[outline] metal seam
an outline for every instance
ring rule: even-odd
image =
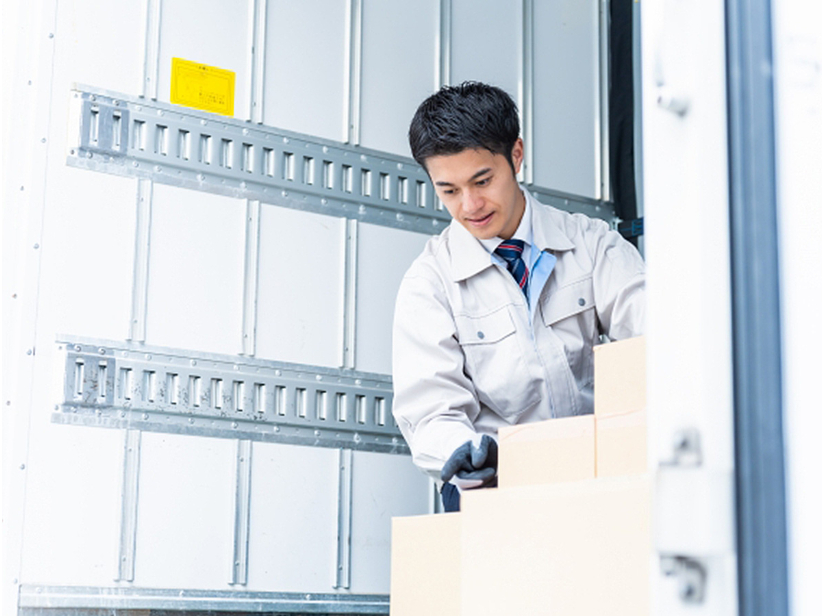
[[[358,233],[358,221],[354,219],[345,219],[343,224],[344,242],[343,246],[344,254],[343,329],[343,368],[354,369],[356,365],[356,328],[357,300],[358,244],[359,240]]]
[[[141,445],[141,431],[128,429],[124,433],[124,454],[121,496],[121,509],[120,532],[118,559],[118,581],[132,582],[134,580],[136,559],[137,518],[138,506]]]
[[[146,6],[147,10],[145,36],[145,53],[143,67],[143,77],[142,92],[144,97],[156,101],[158,94],[160,35],[160,26],[162,10],[162,0],[146,0]]]
[[[267,0],[254,0],[252,19],[252,56],[250,110],[249,117],[253,123],[262,124],[264,119],[265,74],[266,52]]]
[[[525,149],[524,182],[529,185],[534,183],[534,93],[533,89],[534,81],[534,40],[533,33],[534,5],[533,0],[523,0],[522,55],[522,131],[526,145]]]
[[[137,186],[137,193],[134,260],[131,315],[129,327],[129,341],[144,342],[146,338],[146,328],[150,258],[150,240],[153,199],[153,181],[146,179],[138,179]]]
[[[596,169],[597,181],[597,196],[606,201],[610,199],[610,123],[609,112],[610,74],[610,38],[609,34],[610,12],[610,0],[601,0],[599,8],[599,78],[598,83],[599,97],[599,111],[597,124],[599,153],[598,162]]]
[[[243,320],[242,344],[243,354],[247,356],[254,356],[256,352],[257,307],[259,286],[258,280],[259,262],[259,245],[261,205],[259,200],[248,200],[246,208],[246,225],[245,248],[244,279]]]
[[[438,53],[439,57],[437,79],[439,88],[451,84],[451,47],[452,43],[451,39],[452,19],[452,0],[440,0]]]
[[[334,589],[349,589],[351,580],[351,518],[352,508],[353,464],[353,451],[349,449],[339,449],[338,513],[337,528],[337,550],[335,580]]]
[[[248,581],[248,560],[250,529],[251,471],[252,441],[244,439],[237,441],[237,452],[235,494],[234,538],[232,572],[232,585],[246,585]]]
[[[362,27],[363,13],[362,0],[350,0],[348,11],[349,25],[347,38],[348,48],[348,56],[347,71],[348,75],[347,86],[348,90],[347,103],[346,126],[347,143],[354,145],[359,145],[361,136],[361,98],[362,76]]]

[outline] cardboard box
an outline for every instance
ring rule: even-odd
[[[461,513],[441,514],[407,517],[394,517],[392,521],[390,615],[395,616],[460,616],[461,554]]]
[[[590,479],[595,477],[595,423],[593,415],[560,418],[508,427],[499,429],[499,450],[498,483],[500,488]]]
[[[608,477],[641,474],[647,472],[647,417],[646,410],[616,415],[608,415],[596,418],[596,477]]]
[[[633,476],[493,490],[467,491],[462,496],[462,614],[474,616],[526,615],[531,616],[644,616],[650,613],[650,570],[652,550],[650,520],[651,483],[647,476]]]
[[[594,391],[595,413],[598,417],[643,410],[646,406],[646,373],[645,337],[637,337],[594,347]]]

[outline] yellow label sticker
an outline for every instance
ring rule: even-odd
[[[235,73],[230,71],[189,61],[179,58],[172,58],[171,91],[170,99],[172,103],[230,116],[234,116],[234,101]]]

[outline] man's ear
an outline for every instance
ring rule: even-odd
[[[519,173],[521,169],[522,164],[524,157],[524,146],[522,138],[518,138],[513,147],[511,153],[511,158],[514,168],[515,175]]]

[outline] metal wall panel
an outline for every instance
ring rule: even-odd
[[[419,255],[430,236],[361,223],[359,230],[357,299],[355,360],[357,369],[370,372],[391,374],[391,350],[394,304],[401,280],[413,260]]]
[[[195,589],[225,589],[232,578],[236,444],[231,440],[149,433],[142,435],[142,445],[137,516],[136,564],[134,584],[141,587]]]
[[[599,156],[596,128],[599,121],[599,40],[598,35],[599,3],[570,0],[546,0],[534,2],[534,60],[533,64],[534,78],[534,181],[537,185],[569,193],[593,198],[597,197],[597,168]]]
[[[312,0],[297,2],[286,0],[268,1],[265,68],[264,124],[344,142],[347,136],[345,112],[347,50],[346,45],[346,10],[349,0]]]
[[[362,53],[361,145],[410,157],[410,150],[407,143],[407,129],[414,112],[421,101],[437,89],[436,77],[438,57],[436,44],[438,28],[439,4],[438,0],[395,0],[391,2],[376,0],[363,0]]]
[[[391,518],[395,516],[421,515],[430,511],[430,479],[416,468],[409,457],[365,452],[355,452],[353,462],[351,553],[351,593],[388,593],[390,586],[390,548]]]
[[[72,82],[93,85],[115,91],[138,93],[141,81],[142,61],[140,53],[143,43],[143,24],[145,20],[145,11],[142,2],[127,2],[117,6],[115,28],[112,22],[113,13],[111,3],[106,0],[69,0],[58,2],[58,18],[56,35],[55,64],[56,79],[68,85]],[[59,87],[55,90],[57,96],[65,97],[66,89]]]
[[[522,0],[474,0],[466,2],[459,1],[452,2],[451,41],[451,84],[457,84],[467,80],[480,81],[502,87],[522,108],[521,89],[522,52],[520,42],[522,35]]]
[[[322,366],[340,367],[342,348],[343,252],[344,219],[261,204],[260,235],[259,291],[257,309],[257,357]]]
[[[11,472],[25,472],[27,476],[23,561],[21,579],[28,582],[52,585],[59,584],[110,586],[116,576],[122,439],[121,432],[53,425],[47,423],[47,412],[35,420],[32,430],[28,462],[25,469],[16,468]]]
[[[147,314],[146,342],[156,345],[221,353],[239,353],[241,349],[245,220],[245,201],[155,184],[152,215]]]
[[[334,576],[337,522],[337,450],[265,443],[253,443],[251,488],[252,489],[249,550],[248,590],[264,591],[315,592],[331,592]]]
[[[162,11],[160,21],[160,41],[158,99],[165,102],[170,101],[171,66],[172,58],[175,57],[232,71],[236,74],[234,116],[245,119],[249,117],[249,60],[251,47],[248,0],[162,0]]]

